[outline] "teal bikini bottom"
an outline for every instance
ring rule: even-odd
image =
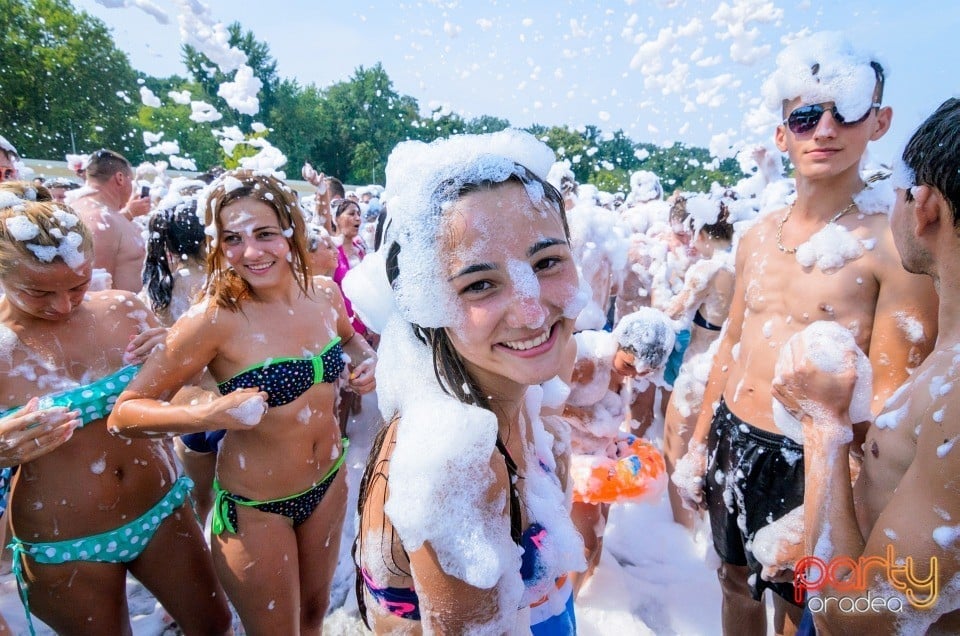
[[[90,536],[52,542],[28,543],[14,536],[8,547],[13,551],[12,568],[26,613],[30,633],[35,634],[28,601],[28,586],[24,578],[22,558],[29,555],[37,564],[60,564],[72,561],[82,561],[108,563],[127,563],[139,557],[163,521],[185,502],[194,485],[189,477],[181,476],[159,502],[136,519],[116,529]]]

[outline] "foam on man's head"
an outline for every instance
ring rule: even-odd
[[[762,93],[767,107],[774,112],[780,111],[786,101],[798,98],[805,104],[834,102],[840,115],[847,121],[856,121],[866,114],[875,100],[879,103],[878,80],[882,77],[883,69],[876,55],[856,48],[838,32],[820,32],[795,41],[785,48],[777,57],[777,68],[763,84]]]

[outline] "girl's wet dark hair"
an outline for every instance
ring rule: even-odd
[[[713,239],[725,241],[732,241],[734,232],[734,228],[730,221],[730,213],[729,202],[739,199],[737,194],[733,189],[728,189],[723,194],[719,202],[719,212],[717,221],[711,224],[705,224],[700,230]]]
[[[167,308],[171,302],[174,280],[168,257],[168,253],[180,258],[184,257],[201,260],[205,252],[205,237],[203,225],[196,211],[197,201],[193,199],[159,211],[152,216],[149,222],[149,235],[142,279],[154,313]]]

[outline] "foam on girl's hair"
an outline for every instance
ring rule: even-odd
[[[77,230],[80,220],[73,212],[52,202],[37,203],[33,201],[25,201],[7,193],[1,193],[0,210],[6,235],[11,240],[20,243],[41,263],[50,263],[58,257],[71,268],[76,269],[85,263],[90,245],[90,239],[85,237],[85,233]],[[35,209],[38,205],[50,207],[45,211]],[[27,206],[34,206],[28,211]]]
[[[386,230],[384,244],[398,243],[400,250],[398,255],[399,275],[394,283],[396,305],[406,320],[424,327],[450,326],[449,306],[452,300],[439,290],[447,290],[446,278],[441,270],[438,247],[441,229],[437,220],[445,203],[434,200],[439,187],[453,194],[466,184],[484,181],[502,182],[515,174],[522,174],[519,164],[545,181],[555,157],[551,149],[528,133],[511,129],[483,135],[460,135],[437,140],[429,144],[417,141],[401,142],[391,153],[386,167],[389,225]],[[526,184],[531,201],[537,206],[545,194],[540,183]]]
[[[877,77],[870,63],[878,60],[877,56],[855,49],[839,32],[820,32],[793,42],[777,56],[777,68],[763,84],[762,94],[767,107],[774,112],[780,112],[784,101],[800,98],[804,104],[835,102],[838,111],[846,120],[854,121],[866,114],[872,104]]]

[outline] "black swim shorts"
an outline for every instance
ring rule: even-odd
[[[759,600],[764,588],[769,588],[790,602],[794,602],[793,584],[789,583],[770,583],[760,578],[761,565],[754,557],[749,548],[756,533],[759,529],[778,519],[803,503],[804,485],[803,447],[787,437],[750,426],[732,413],[722,399],[713,419],[708,440],[708,466],[704,480],[706,497],[715,548],[722,561],[732,565],[747,566],[753,575],[750,580],[754,599]]]

